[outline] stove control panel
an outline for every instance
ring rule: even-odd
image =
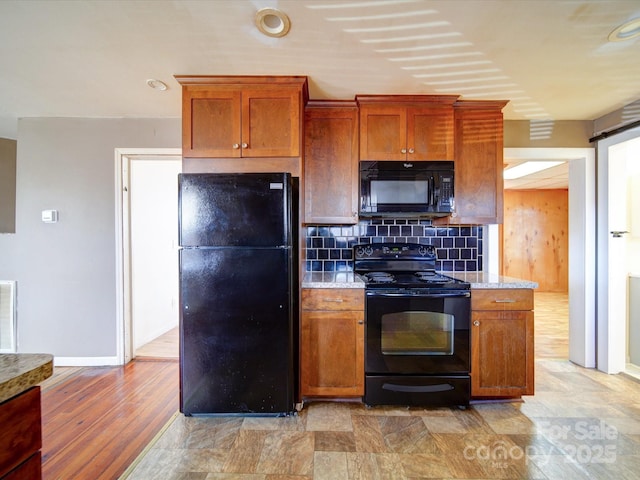
[[[374,244],[368,244],[356,245],[354,248],[355,259],[378,259],[382,260],[397,259],[435,259],[436,255],[436,248],[432,245],[424,245],[412,243],[378,243]]]

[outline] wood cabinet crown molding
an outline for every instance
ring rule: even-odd
[[[345,100],[323,99],[311,99],[306,103],[306,107],[315,109],[320,108],[353,108],[357,109],[358,105],[355,100]]]
[[[459,100],[454,103],[454,109],[485,110],[495,110],[497,109],[501,111],[509,102],[508,100]]]
[[[451,106],[459,99],[459,95],[416,95],[410,94],[404,95],[374,94],[368,95],[356,95],[356,101],[360,104],[374,104],[383,103],[386,105],[401,105],[405,106],[431,104],[435,105],[440,104],[444,106]]]
[[[182,85],[208,85],[231,84],[235,85],[258,84],[294,84],[304,86],[308,84],[308,76],[292,76],[278,75],[274,76],[266,75],[248,75],[242,76],[220,75],[182,75],[178,74],[173,77]]]

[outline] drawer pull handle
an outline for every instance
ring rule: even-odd
[[[328,302],[341,303],[343,302],[343,299],[337,298],[325,298],[324,300]]]
[[[496,301],[495,299],[495,303],[516,303],[516,300],[510,299],[505,299],[501,300],[497,299]]]

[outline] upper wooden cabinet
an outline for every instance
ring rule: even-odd
[[[182,87],[183,149],[183,157],[206,158],[267,157],[300,157],[301,151],[302,113],[308,96],[306,77],[259,77],[175,76]]]
[[[494,224],[503,222],[503,117],[502,110],[507,102],[503,101],[460,101],[455,104],[454,112],[455,123],[455,213],[446,219],[448,223],[471,224]]]
[[[305,112],[304,196],[305,197],[304,222],[308,224],[355,224],[358,220],[358,108],[354,101],[310,101],[307,105]]]
[[[454,160],[454,120],[453,105],[458,96],[360,95],[356,97],[360,109],[360,160],[393,160],[397,161],[416,160]]]

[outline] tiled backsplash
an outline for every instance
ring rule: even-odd
[[[373,219],[351,226],[309,226],[305,227],[306,243],[306,271],[353,271],[353,245],[360,243],[405,242],[434,245],[437,250],[436,269],[442,271],[482,271],[482,240],[483,230],[481,225],[453,226],[433,226],[431,220],[413,219]]]

